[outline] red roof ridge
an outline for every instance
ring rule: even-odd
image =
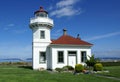
[[[68,35],[62,35],[62,36],[55,40],[54,41],[53,39],[51,44],[62,44],[66,45],[64,44],[69,45],[87,45],[92,46],[93,44],[87,42],[80,39],[81,38],[76,38],[72,36]]]

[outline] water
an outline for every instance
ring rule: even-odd
[[[0,59],[0,62],[32,62],[32,59],[26,59],[24,60],[16,58],[12,58],[8,59]]]

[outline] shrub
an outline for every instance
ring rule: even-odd
[[[55,68],[56,71],[61,72],[62,70],[62,68]]]
[[[84,68],[82,64],[76,64],[75,67],[75,71],[77,72],[81,72],[85,69]]]
[[[75,69],[71,66],[64,66],[62,69],[65,71],[71,70],[70,71]]]
[[[87,66],[91,67],[95,67],[94,66],[97,62],[97,61],[94,56],[93,54],[91,57],[89,55],[90,60],[89,58],[86,62]]]
[[[100,63],[96,63],[94,66],[94,71],[102,71],[103,69],[103,65]]]

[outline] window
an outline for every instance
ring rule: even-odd
[[[76,51],[69,51],[68,54],[72,55],[76,55]]]
[[[86,55],[86,51],[82,51],[81,54],[81,62],[86,62],[87,58]]]
[[[58,51],[58,63],[64,63],[64,55],[63,51]]]
[[[47,17],[47,14],[44,14],[44,17]]]
[[[46,63],[46,53],[44,52],[40,52],[40,56],[39,60],[40,58],[40,63]]]
[[[41,39],[45,39],[45,31],[40,31],[40,37]]]
[[[40,12],[36,14],[36,17],[47,17],[47,14],[42,12]]]
[[[40,17],[44,17],[44,14],[42,13],[39,14]]]

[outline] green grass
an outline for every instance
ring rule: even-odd
[[[94,75],[88,74],[73,75],[72,73],[58,73],[43,71],[33,71],[32,69],[28,68],[13,66],[0,66],[0,82],[119,82],[118,80],[108,79],[109,78],[98,77]]]
[[[102,66],[120,66],[120,61],[118,62],[100,62],[104,65]]]
[[[120,78],[120,66],[111,66],[109,67],[104,67],[104,70],[108,70],[110,72],[108,73],[104,73],[103,75],[114,77]]]

